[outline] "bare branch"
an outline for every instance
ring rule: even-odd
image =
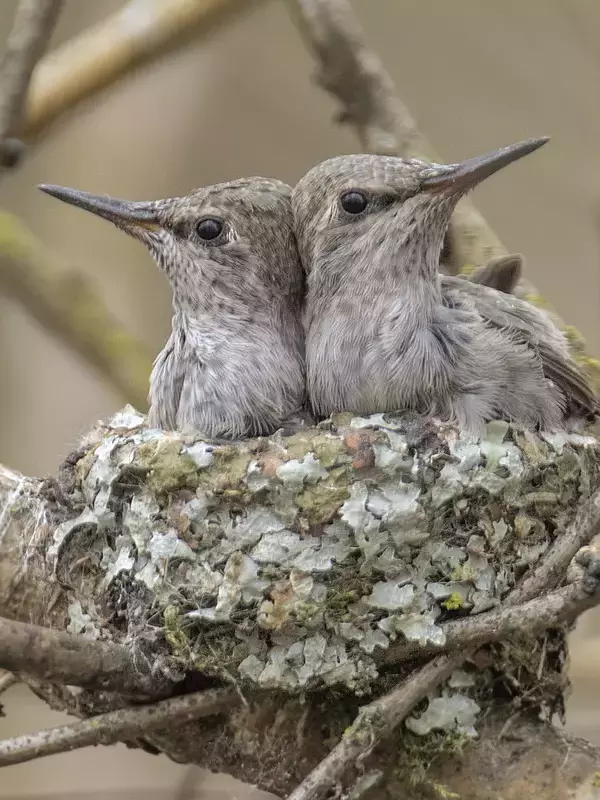
[[[151,664],[143,654],[108,641],[96,641],[31,624],[0,618],[0,667],[16,672],[23,672],[42,680],[94,689],[110,689],[128,694],[155,695],[165,691],[170,684],[163,676],[151,674]]]
[[[12,297],[22,304],[35,320],[81,356],[117,389],[123,397],[140,409],[145,409],[149,377],[152,361],[145,347],[123,328],[108,310],[92,285],[83,275],[59,270],[46,255],[41,245],[16,217],[0,211],[0,292]]]
[[[424,646],[416,642],[406,640],[390,647],[381,660],[386,664],[394,664],[443,652],[453,651],[507,638],[516,634],[535,634],[541,631],[550,629],[575,619],[585,611],[600,604],[600,597],[595,593],[590,593],[580,582],[540,596],[523,604],[507,608],[503,606],[485,613],[449,622],[442,626],[446,642],[441,646],[430,644]]]
[[[392,79],[377,56],[366,48],[362,31],[345,0],[290,0],[290,7],[294,18],[318,64],[317,81],[322,88],[339,100],[342,106],[339,120],[355,127],[362,147],[367,152],[391,155],[408,154],[417,146],[420,135],[411,114],[397,96]]]
[[[477,648],[471,644],[452,655],[440,655],[411,675],[401,684],[387,694],[361,708],[356,719],[335,747],[289,796],[288,800],[317,800],[350,769],[351,765],[365,758],[385,736],[389,735],[404,719],[411,709],[467,659],[471,657]],[[598,528],[600,513],[600,490],[584,505],[567,531],[555,541],[544,561],[531,577],[511,591],[504,602],[504,611],[535,598],[545,587],[553,585],[561,566],[563,572],[581,547],[592,539]],[[477,646],[497,637],[487,627],[477,642]],[[567,593],[561,600],[571,611],[577,603]],[[542,602],[537,608],[544,614],[544,607]],[[582,594],[587,593],[578,587]]]
[[[109,712],[89,719],[0,742],[0,767],[19,763],[92,745],[102,744],[106,745],[142,736],[152,730],[183,724],[199,718],[220,713],[240,703],[240,697],[236,690],[227,688],[212,690],[163,700],[151,705],[132,707]]]
[[[30,80],[35,66],[42,54],[56,22],[62,2],[58,0],[20,0],[13,27],[10,33],[0,69],[0,146],[9,136],[14,135],[21,122]]]
[[[166,2],[151,0],[131,0],[123,8],[100,23],[74,38],[41,62],[34,75],[28,100],[26,120],[18,132],[23,139],[30,140],[38,136],[60,117],[112,85],[125,76],[153,62],[191,40],[209,35],[232,15],[250,7],[258,0],[170,0]]]

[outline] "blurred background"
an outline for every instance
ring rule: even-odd
[[[143,247],[103,221],[46,197],[34,187],[43,181],[136,200],[183,194],[198,186],[248,175],[262,175],[295,182],[309,166],[334,154],[355,152],[358,146],[352,132],[332,124],[333,102],[311,83],[313,65],[281,0],[253,4],[202,44],[191,44],[113,87],[56,126],[19,169],[2,179],[2,207],[19,215],[61,265],[87,273],[114,314],[156,354],[164,344],[170,328],[171,300],[168,286]],[[531,136],[549,134],[553,141],[537,155],[487,181],[472,198],[507,248],[526,255],[526,274],[569,323],[579,326],[591,354],[600,354],[600,4],[584,0],[453,0],[398,0],[394,2],[354,1],[354,6],[372,48],[378,52],[420,128],[445,160],[454,161]],[[35,476],[52,473],[90,425],[123,405],[123,400],[84,363],[32,322],[20,306],[0,297],[0,461]],[[241,784],[119,746],[84,750],[2,770],[0,797],[170,798],[266,798]],[[600,669],[600,614],[582,617],[573,638],[571,671],[574,687],[568,710],[568,729],[600,745],[600,695],[594,680]],[[2,697],[7,716],[0,719],[0,737],[12,736],[65,720],[17,685]],[[123,5],[119,0],[65,0],[51,49]],[[1,0],[0,39],[5,41],[16,6],[14,0]]]

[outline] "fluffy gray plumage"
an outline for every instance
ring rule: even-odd
[[[151,374],[149,424],[162,428],[194,432],[213,438],[240,438],[273,433],[301,408],[305,395],[302,313],[304,277],[294,237],[290,187],[276,180],[249,178],[200,189],[188,196],[141,203],[109,199],[55,186],[40,187],[49,194],[105,217],[146,244],[172,286],[174,313],[170,338],[156,360]],[[222,224],[222,232],[211,240],[201,238],[199,224],[210,219]]]
[[[457,165],[440,165],[383,156],[359,155],[335,157],[311,169],[297,184],[292,199],[299,250],[307,273],[306,332],[307,385],[311,405],[318,417],[345,410],[366,414],[407,408],[453,421],[470,432],[480,433],[486,421],[499,417],[533,428],[554,430],[597,412],[596,400],[586,380],[570,356],[565,338],[544,313],[511,295],[462,278],[439,275],[438,267],[444,234],[457,200],[483,178],[543,143],[524,143]],[[342,197],[349,191],[362,193],[368,202],[361,213],[349,213],[342,207]]]

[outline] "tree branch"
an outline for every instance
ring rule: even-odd
[[[62,271],[47,257],[42,246],[17,218],[5,212],[0,212],[0,291],[20,302],[39,324],[56,336],[82,357],[126,399],[140,409],[145,408],[152,360],[146,348],[122,327],[105,306],[90,282],[82,274]]]
[[[475,647],[487,643],[506,639],[517,634],[525,634],[534,635],[541,631],[551,629],[574,620],[584,612],[600,603],[600,598],[595,592],[589,592],[581,581],[540,596],[514,607],[501,606],[491,611],[447,623],[441,626],[444,633],[445,643],[439,646],[429,643],[424,645],[414,641],[404,640],[390,647],[382,656],[382,664],[395,664],[440,653]]]
[[[324,796],[328,789],[341,779],[350,770],[352,765],[358,763],[367,756],[380,741],[388,735],[399,725],[414,706],[448,677],[464,661],[463,653],[451,656],[442,655],[408,677],[405,681],[390,692],[361,708],[355,721],[344,733],[343,738],[320,763],[289,796],[287,800],[315,800]]]
[[[20,0],[13,26],[9,36],[0,69],[0,147],[3,147],[7,138],[15,133],[21,122],[28,88],[33,71],[46,46],[55,24],[62,4],[61,0]]]
[[[132,707],[105,713],[80,722],[59,726],[35,733],[0,742],[0,767],[7,766],[92,745],[102,744],[106,745],[143,736],[149,731],[184,723],[207,716],[219,714],[240,703],[240,695],[234,689],[218,689],[166,699],[151,705]]]
[[[170,0],[162,3],[151,0],[132,0],[124,8],[49,55],[36,67],[28,94],[25,120],[21,122],[23,101],[31,73],[58,11],[60,0],[22,0],[0,77],[0,144],[7,133],[14,133],[23,139],[36,138],[61,116],[122,78],[193,39],[208,35],[233,14],[248,8],[254,0]],[[130,402],[142,410],[146,407],[148,380],[152,362],[145,348],[120,326],[105,307],[92,286],[82,275],[59,273],[44,255],[42,249],[14,218],[4,214],[0,219],[0,289],[21,303],[34,319],[80,355]],[[6,162],[13,156],[10,139],[7,143]]]
[[[25,672],[41,680],[78,686],[91,689],[109,689],[127,694],[156,695],[171,687],[173,683],[158,674],[152,674],[152,662],[142,653],[112,642],[94,640],[21,622],[0,618],[0,667],[19,673]]]
[[[96,95],[127,75],[144,67],[192,40],[212,34],[216,28],[237,13],[249,8],[258,0],[170,0],[166,2],[151,0],[131,0],[122,9],[65,44],[42,61],[34,75],[28,100],[26,118],[18,133],[25,140],[35,139],[60,117]]]

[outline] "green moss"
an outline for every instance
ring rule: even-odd
[[[600,771],[597,771],[594,775],[594,777],[592,783],[593,788],[600,789]]]
[[[296,505],[304,512],[310,523],[315,524],[323,524],[333,519],[339,509],[350,495],[348,487],[348,473],[346,467],[342,467],[331,470],[327,478],[313,486],[309,486],[296,497]]]
[[[303,431],[285,438],[284,443],[286,450],[285,460],[300,459],[304,458],[308,453],[314,451],[313,440],[319,436],[314,431],[311,433]]]
[[[338,429],[350,427],[351,421],[358,415],[350,412],[343,412],[331,415],[331,420],[334,428]]]
[[[460,609],[463,605],[463,600],[460,594],[454,591],[442,604],[448,611],[456,610]]]
[[[581,466],[580,461],[576,454],[572,451],[565,451],[556,461],[556,466],[558,473],[558,477],[561,485],[568,481],[577,481],[581,472]]]
[[[464,581],[472,581],[474,582],[477,576],[476,570],[471,565],[465,564],[457,566],[453,569],[450,578],[453,581],[461,582]]]
[[[242,480],[246,477],[251,458],[250,452],[241,451],[239,447],[229,445],[214,450],[214,464],[200,475],[200,483],[214,490],[225,494],[232,499],[244,500],[247,494],[247,489]]]
[[[322,609],[322,608],[319,604],[310,602],[302,602],[296,604],[294,608],[294,612],[296,620],[299,624],[310,624],[311,622],[318,621],[318,616]]]
[[[477,267],[473,264],[468,263],[461,266],[459,270],[459,274],[468,277],[472,275],[475,271]]]
[[[167,606],[164,611],[163,617],[165,626],[164,631],[166,640],[170,646],[174,656],[188,660],[190,650],[189,639],[181,625],[181,618],[178,608],[174,606]]]
[[[323,467],[329,469],[350,462],[351,458],[348,454],[346,447],[342,439],[324,435],[314,437],[312,444],[315,455]]]
[[[452,800],[460,798],[460,794],[457,793],[450,790],[443,784],[435,782],[430,782],[429,784],[439,797],[443,798],[443,800]]]
[[[150,471],[147,480],[148,488],[159,496],[184,487],[196,488],[199,482],[197,465],[189,455],[181,452],[181,441],[163,439],[146,442],[139,447],[139,466]]]
[[[445,786],[428,780],[427,776],[431,767],[441,759],[447,759],[454,763],[462,758],[471,740],[466,734],[457,732],[432,732],[424,736],[417,736],[404,729],[401,735],[399,751],[398,766],[394,774],[399,781],[414,787],[420,786],[432,789],[441,797],[448,798],[458,797]]]

